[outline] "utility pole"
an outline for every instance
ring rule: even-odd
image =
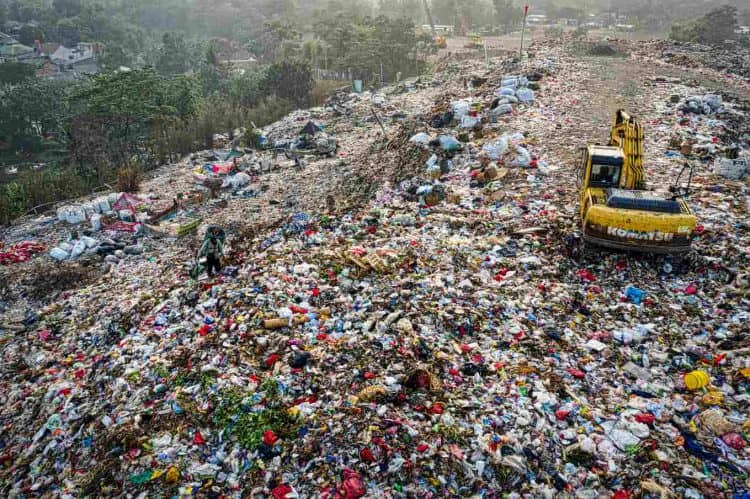
[[[523,49],[523,44],[525,31],[526,21],[528,11],[529,7],[528,5],[525,5],[524,9],[524,13],[522,29],[521,40],[519,55],[522,59]]]
[[[428,0],[422,0],[423,6],[427,16],[431,29],[431,34],[433,38],[434,39],[437,35],[431,11],[428,4]]]

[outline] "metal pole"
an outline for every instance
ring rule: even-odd
[[[527,11],[528,13],[528,5],[526,5],[524,9],[524,15],[522,27],[521,43],[520,46],[519,57],[523,58],[522,57],[523,51],[523,46],[525,30]]]

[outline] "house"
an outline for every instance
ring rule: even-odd
[[[12,36],[4,33],[0,33],[0,62],[4,62],[16,59],[26,54],[33,53],[34,49],[20,43]]]
[[[18,35],[21,29],[25,24],[17,21],[7,21],[4,26],[5,32],[11,35]]]
[[[2,32],[0,32],[0,45],[12,45],[20,43],[14,38],[12,36]]]
[[[74,47],[70,48],[60,45],[56,47],[54,51],[49,56],[50,61],[58,67],[59,71],[57,77],[65,79],[72,78],[85,74],[95,74],[99,73],[97,58],[103,51],[103,45],[99,43],[79,43]]]
[[[12,45],[8,44],[0,44],[0,60],[6,61],[18,59],[20,57],[34,52],[34,49],[19,43],[17,43]]]

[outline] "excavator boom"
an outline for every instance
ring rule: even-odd
[[[643,147],[644,133],[640,123],[623,110],[619,109],[616,113],[610,136],[610,145],[620,148],[623,152],[625,156],[625,170],[623,173],[623,184],[626,188],[633,189],[645,189],[645,176],[643,166]]]

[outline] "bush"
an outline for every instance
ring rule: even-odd
[[[7,225],[14,219],[25,214],[34,207],[40,206],[87,194],[96,186],[96,176],[87,175],[75,168],[51,166],[46,169],[39,171],[31,170],[22,172],[14,181],[0,186],[0,224]]]
[[[572,38],[578,40],[586,37],[588,32],[588,29],[582,26],[578,26],[572,33]]]
[[[669,32],[669,39],[680,42],[693,42],[697,41],[698,36],[695,22],[680,22],[672,25]]]
[[[688,42],[694,42],[706,44],[718,44],[722,43],[726,40],[731,40],[736,38],[735,32],[738,26],[738,11],[736,7],[729,5],[724,5],[713,10],[701,17],[694,20],[680,22],[673,24],[670,30],[669,37],[675,41]]]
[[[252,128],[247,128],[244,137],[242,139],[246,147],[250,147],[252,148],[259,149],[261,145],[260,139],[261,137],[261,133],[258,129]]]
[[[139,189],[141,177],[140,169],[136,165],[130,164],[119,169],[117,173],[117,178],[116,187],[118,192],[136,193]]]
[[[562,38],[564,34],[564,28],[561,26],[554,26],[547,28],[545,31],[545,36],[556,39]]]
[[[278,97],[285,100],[290,101],[295,105],[302,107],[306,106],[309,102],[310,93],[314,86],[314,82],[310,66],[306,63],[285,61],[271,65],[268,70],[267,84],[274,94]]]
[[[320,80],[322,81],[317,81],[311,93],[310,100],[310,104],[313,106],[322,106],[333,92],[344,86],[348,86],[346,82],[331,80]]]

